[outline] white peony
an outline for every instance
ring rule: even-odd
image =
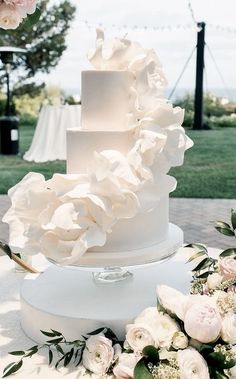
[[[228,312],[223,318],[222,321],[222,325],[221,336],[223,340],[227,343],[234,344],[236,344],[236,314],[232,312]]]
[[[194,339],[204,343],[214,342],[219,337],[222,325],[221,318],[216,306],[210,301],[206,302],[203,296],[193,296],[191,297],[197,299],[192,299],[193,303],[188,306],[186,312],[184,316],[184,327],[187,334]]]
[[[180,379],[210,379],[207,363],[206,362],[198,351],[192,348],[188,348],[184,350],[179,350],[177,353],[177,361],[179,366],[180,374]]]
[[[188,339],[186,335],[183,332],[179,331],[175,333],[172,340],[172,346],[176,349],[183,349],[187,348],[188,344]]]
[[[135,323],[137,324],[130,324],[126,326],[126,339],[125,344],[129,346],[134,352],[142,352],[143,348],[146,346],[151,345],[155,345],[155,334],[153,329],[147,325],[145,324],[139,323]]]
[[[215,289],[217,287],[221,284],[222,280],[223,279],[221,275],[217,273],[212,273],[214,274],[210,274],[207,279],[207,284],[209,289],[212,290],[210,289]]]
[[[85,348],[83,352],[82,361],[83,366],[87,369],[93,373],[97,374],[101,374],[101,375],[106,373],[110,367],[112,363],[114,355],[114,349],[112,346],[112,341],[107,338],[103,335],[96,335],[88,338]]]
[[[135,353],[123,353],[119,356],[118,363],[115,367],[114,366],[113,373],[117,379],[132,379],[134,375],[134,369],[138,361],[142,358],[141,354]]]
[[[179,291],[168,286],[164,285],[161,285],[157,287],[157,293],[158,299],[161,305],[167,310],[176,315],[179,319],[183,320],[184,318],[185,308],[188,298],[188,297],[184,295]]]

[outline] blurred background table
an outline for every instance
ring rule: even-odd
[[[40,162],[44,162],[58,160],[66,160],[66,128],[75,128],[80,126],[80,121],[81,105],[61,105],[57,106],[53,105],[47,105],[42,107],[39,116],[33,139],[29,150],[25,153],[23,158],[28,161]]]

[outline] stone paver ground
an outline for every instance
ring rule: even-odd
[[[175,198],[170,198],[170,221],[173,222],[183,229],[186,243],[195,242],[201,242],[207,244],[208,246],[222,248],[230,247],[235,245],[234,241],[232,238],[224,236],[215,231],[211,222],[217,220],[226,221],[226,222],[230,220],[230,212],[231,208],[236,208],[236,200],[220,199],[197,199]],[[8,197],[5,195],[0,195],[0,220],[8,208],[10,204]],[[0,221],[0,234],[0,239],[8,240],[8,227]]]

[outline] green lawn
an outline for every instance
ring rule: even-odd
[[[202,131],[187,131],[188,135],[192,138],[195,144],[193,148],[187,151],[184,166],[177,168],[171,170],[171,174],[176,177],[178,181],[178,185],[177,189],[172,196],[179,197],[218,198],[236,198],[236,128],[221,128],[221,129]],[[0,156],[0,193],[6,193],[8,189],[20,180],[28,171],[36,171],[44,174],[48,178],[55,172],[65,173],[65,162],[61,161],[37,164],[24,161],[21,156]],[[29,148],[32,138],[34,130],[32,126],[21,126],[20,130],[21,144],[20,149],[22,154]]]

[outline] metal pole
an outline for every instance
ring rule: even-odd
[[[7,95],[6,110],[6,116],[10,116],[11,111],[10,106],[10,76],[9,72],[6,72],[7,84]]]
[[[203,129],[203,84],[204,62],[204,58],[205,36],[205,23],[203,22],[199,22],[197,26],[201,29],[198,33],[197,40],[197,47],[196,70],[196,83],[195,92],[194,113],[194,120],[193,129]]]

